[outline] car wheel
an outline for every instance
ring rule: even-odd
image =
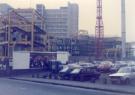
[[[124,83],[125,85],[125,81],[124,81],[120,79],[119,82],[119,84],[123,85]]]
[[[128,77],[125,81],[125,84],[130,84],[130,82],[131,82],[129,78]]]

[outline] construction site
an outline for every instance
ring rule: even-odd
[[[69,3],[67,7],[62,7],[59,9],[45,9],[45,6],[42,4],[37,4],[37,8],[36,9],[32,8],[25,8],[19,9],[21,8],[15,9],[10,6],[11,5],[6,4],[2,4],[0,5],[5,7],[1,7],[0,22],[0,61],[8,60],[8,63],[13,57],[13,52],[16,51],[26,51],[53,52],[62,51],[71,53],[70,54],[72,59],[76,61],[80,61],[81,60],[85,61],[102,60],[109,60],[114,61],[126,59],[133,59],[134,53],[134,49],[131,44],[132,43],[126,43],[126,24],[125,19],[126,21],[125,10],[125,4],[124,0],[122,1],[121,8],[121,37],[106,37],[104,33],[105,31],[104,32],[103,14],[102,16],[103,11],[102,0],[96,0],[96,15],[95,36],[89,36],[89,35],[86,30],[84,35],[79,35],[79,33],[75,36],[68,37],[66,36],[70,35],[71,29],[68,28],[73,28],[72,31],[78,30],[78,18],[76,19],[73,18],[79,17],[78,16],[78,8],[77,4],[73,4]],[[75,12],[74,17],[70,19],[70,12]],[[65,33],[65,37],[62,37],[59,35],[61,30],[62,33]],[[68,25],[66,24],[69,23],[74,25]],[[74,6],[74,10],[70,8]],[[57,33],[58,33],[57,37],[55,37]],[[50,36],[48,34],[54,34]],[[71,21],[74,19],[74,24],[73,22],[72,24],[73,21]],[[8,8],[8,10],[4,9]],[[84,60],[82,59],[86,59],[88,60]]]
[[[4,58],[12,58],[12,55],[13,51],[46,51],[48,50],[47,37],[44,25],[45,23],[44,18],[33,9],[15,9],[10,11],[6,14],[1,14],[0,17],[0,52],[1,50],[0,55],[1,61]],[[25,18],[23,15],[25,12],[25,15],[29,15],[29,18]]]
[[[126,5],[125,0],[121,0],[120,6],[121,12],[118,13],[122,16],[120,18],[121,23],[118,23],[115,18],[114,22],[121,26],[114,28],[120,28],[119,31],[114,31],[113,29],[112,22],[109,21],[110,27],[106,26],[106,20],[104,25],[104,19],[108,19],[103,13],[104,4],[103,0],[92,0],[96,4],[95,10],[96,16],[90,13],[90,17],[86,9],[87,18],[83,18],[85,23],[87,24],[88,18],[92,18],[91,23],[93,19],[92,15],[95,19],[93,27],[94,31],[94,35],[88,32],[92,32],[84,29],[79,29],[79,19],[83,25],[83,21],[80,20],[79,11],[80,0],[75,1],[79,3],[72,3],[68,2],[66,6],[62,6],[59,8],[47,9],[45,5],[43,0],[41,4],[38,4],[39,2],[33,0],[33,3],[36,2],[36,7],[31,8],[32,4],[32,0],[24,3],[30,3],[30,8],[18,6],[18,8],[9,1],[5,3],[0,3],[0,84],[0,88],[3,91],[0,91],[0,95],[45,95],[43,94],[50,95],[93,95],[135,95],[135,42],[129,42],[126,39],[126,31],[127,33],[126,24]],[[115,32],[120,32],[121,36],[112,36],[110,33],[107,37],[105,32],[112,32],[113,35]],[[106,31],[106,27],[107,27],[111,30]],[[85,0],[84,3],[88,3]],[[112,11],[110,11],[112,16]],[[23,5],[24,1],[23,2],[21,5]]]

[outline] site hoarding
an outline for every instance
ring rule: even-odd
[[[13,64],[12,62],[13,66],[12,65],[13,69],[29,69],[29,64],[30,60],[29,55],[30,57],[30,53],[26,52],[21,53],[23,52],[14,52],[13,55]]]
[[[29,52],[25,51],[17,51],[13,52],[13,63],[12,61],[13,65],[13,69],[40,69],[44,67],[47,62],[47,61],[54,60],[59,61],[63,64],[66,64],[68,60],[69,56],[69,53],[65,52],[39,52],[33,51]]]

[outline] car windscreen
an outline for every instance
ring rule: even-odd
[[[130,73],[131,72],[131,68],[122,68],[117,72],[120,73]]]
[[[63,72],[67,72],[69,69],[69,67],[67,67],[63,68],[60,72],[62,73]]]
[[[75,69],[70,73],[74,74],[78,74],[81,70],[82,69]]]

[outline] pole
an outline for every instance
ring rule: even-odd
[[[121,28],[122,42],[122,59],[123,61],[126,57],[126,18],[125,5],[125,0],[121,0]]]

